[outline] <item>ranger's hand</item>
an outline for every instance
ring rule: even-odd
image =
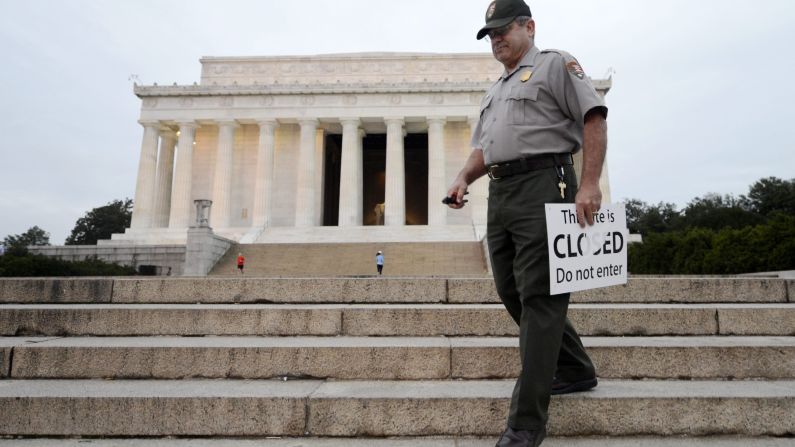
[[[462,178],[457,178],[450,187],[446,195],[454,200],[448,204],[449,207],[455,209],[460,209],[464,207],[465,203],[464,196],[467,192],[468,185]]]
[[[599,186],[596,184],[590,185],[584,184],[579,189],[575,197],[576,212],[580,227],[584,228],[587,222],[588,225],[593,225],[593,214],[599,210],[601,206],[602,196]]]

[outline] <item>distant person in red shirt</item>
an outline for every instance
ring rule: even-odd
[[[245,257],[240,253],[239,252],[237,259],[237,267],[240,273],[240,274],[244,274]]]

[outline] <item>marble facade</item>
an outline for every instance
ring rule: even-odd
[[[135,86],[135,94],[143,100],[140,117],[143,133],[131,228],[109,240],[147,244],[184,243],[187,231],[195,219],[194,199],[213,200],[209,225],[221,236],[240,242],[474,240],[481,238],[485,224],[486,178],[472,184],[469,206],[456,212],[440,204],[448,186],[468,156],[471,131],[476,121],[482,94],[503,70],[490,54],[448,54],[370,53],[313,56],[267,57],[204,57],[200,82],[192,85]],[[427,135],[427,214],[421,225],[408,225],[407,204],[417,197],[407,196],[404,139],[409,134]],[[364,203],[363,152],[368,136],[385,135],[385,168],[383,174],[383,226],[363,225],[374,211]],[[338,195],[330,195],[325,177],[329,136],[341,137]],[[330,196],[339,198],[332,204],[338,215],[334,223],[323,217]],[[611,80],[593,81],[603,96],[611,88]],[[602,181],[606,201],[610,201],[606,167]]]

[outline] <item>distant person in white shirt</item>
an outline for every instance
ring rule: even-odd
[[[379,275],[382,275],[382,272],[384,264],[384,257],[381,251],[378,251],[376,257],[376,262],[377,270]]]

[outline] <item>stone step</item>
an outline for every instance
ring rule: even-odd
[[[795,302],[795,280],[753,278],[758,282],[745,281],[752,278],[726,277],[631,277],[626,285],[588,290],[572,294],[572,302],[583,303],[776,303]],[[476,279],[450,279],[448,286],[448,302],[454,303],[483,302],[499,302],[492,278],[478,278]]]
[[[0,303],[316,303],[499,303],[492,279],[394,278],[216,278],[187,278],[45,279],[22,278],[0,279]],[[572,301],[579,303],[786,303],[791,301],[789,290],[795,290],[795,281],[779,279],[739,278],[669,278],[630,278],[627,285],[580,292],[572,296]]]
[[[287,377],[369,380],[421,380],[515,378],[520,370],[517,338],[486,338],[318,337],[72,337],[52,339],[21,338],[17,344],[5,339],[0,346],[11,346],[9,377],[17,379],[102,378],[131,379],[235,378],[260,379]],[[787,379],[795,378],[795,337],[584,337],[584,342],[601,378]]]
[[[248,304],[195,305],[181,304],[54,304],[46,305],[0,304],[0,336],[48,336],[235,335],[293,336],[302,335],[329,336],[343,335],[358,336],[504,336],[517,335],[518,329],[501,304],[436,304],[392,305],[384,304],[320,305],[280,304],[276,305]],[[581,335],[795,335],[795,304],[574,304],[570,306],[569,317]]]
[[[252,437],[271,436],[350,437],[416,436],[496,436],[504,427],[513,381],[481,381],[369,382],[190,380],[180,381],[28,380],[0,380],[0,436],[104,436],[108,437],[177,436]],[[795,430],[795,381],[775,382],[605,381],[594,391],[552,398],[550,409],[550,435],[555,436],[703,436],[716,433],[741,436],[791,436]]]
[[[227,438],[215,439],[197,438],[181,439],[147,438],[131,439],[44,439],[40,438],[0,440],[0,447],[494,447],[497,436],[486,438],[449,437],[401,438],[285,438],[233,439]],[[763,437],[756,438],[719,436],[715,437],[630,437],[610,438],[600,437],[580,438],[550,437],[543,442],[543,447],[749,447],[795,447],[795,439]]]
[[[487,272],[482,243],[474,241],[444,242],[398,242],[319,243],[239,244],[230,248],[209,274],[215,276],[240,275],[236,264],[237,254],[242,253],[246,259],[245,275],[255,277],[329,277],[347,275],[376,275],[375,256],[380,249],[385,255],[384,276],[486,276]],[[471,227],[467,231],[471,238]]]

